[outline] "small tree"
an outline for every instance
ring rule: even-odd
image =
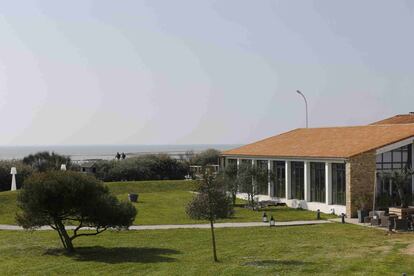
[[[225,183],[226,190],[230,193],[232,197],[232,200],[233,206],[236,202],[236,196],[239,189],[239,181],[238,177],[237,164],[228,164],[225,168],[221,175],[222,178],[223,176],[223,180]]]
[[[253,202],[252,197],[254,192],[253,189],[252,165],[250,164],[244,163],[242,162],[239,167],[238,174],[238,178],[240,189],[242,192],[247,194],[247,198],[248,202],[249,205],[253,205]]]
[[[407,208],[411,200],[410,195],[412,193],[408,193],[408,188],[412,186],[408,185],[411,184],[411,178],[413,174],[412,170],[406,167],[404,169],[400,170],[393,171],[390,176],[392,183],[396,185],[401,204],[400,206],[403,208]]]
[[[136,214],[136,210],[132,204],[128,202],[119,202],[117,198],[109,193],[108,188],[92,176],[70,171],[52,171],[54,172],[41,173],[35,174],[26,180],[25,185],[19,194],[17,200],[20,211],[17,215],[17,223],[26,229],[34,229],[46,225],[48,225],[58,232],[59,236],[64,247],[69,252],[74,251],[73,240],[78,237],[85,236],[97,235],[103,232],[109,228],[120,228],[129,227],[135,218]],[[96,228],[94,233],[79,233],[82,227]],[[70,236],[64,224],[76,225],[72,235]]]
[[[253,177],[255,180],[255,189],[256,195],[263,194],[267,194],[266,190],[267,192],[269,180],[269,175],[273,180],[273,175],[271,171],[269,172],[267,168],[262,167],[255,165],[257,166],[253,166]]]
[[[218,262],[216,248],[214,228],[214,222],[218,219],[231,217],[233,214],[233,207],[231,203],[231,199],[227,196],[224,188],[224,184],[220,178],[216,178],[211,170],[205,169],[203,171],[203,177],[199,184],[196,196],[192,200],[187,207],[186,211],[190,218],[200,220],[207,220],[210,222],[212,239],[214,261]]]
[[[240,187],[243,192],[247,193],[249,205],[254,208],[257,203],[255,198],[267,187],[269,178],[268,171],[266,168],[262,168],[255,165],[247,164],[241,164],[239,168],[238,178]]]

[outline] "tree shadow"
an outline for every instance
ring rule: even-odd
[[[244,263],[244,265],[249,266],[262,267],[281,266],[300,266],[309,264],[311,263],[307,262],[296,260],[259,260],[255,261],[252,261]]]
[[[45,253],[45,255],[59,256],[64,255],[78,261],[93,261],[111,264],[124,263],[149,263],[172,262],[176,261],[176,259],[167,255],[173,255],[180,254],[181,252],[173,249],[159,248],[153,248],[145,247],[141,248],[129,247],[120,247],[108,248],[97,246],[93,247],[80,247],[75,249],[75,252],[71,253],[67,253],[64,249],[48,249]]]

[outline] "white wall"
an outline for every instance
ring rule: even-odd
[[[300,208],[312,211],[316,211],[319,209],[322,213],[340,215],[344,212],[346,215],[346,205],[332,205],[324,203],[312,202],[308,202],[304,200],[290,199],[286,200],[285,198],[280,198],[263,195],[258,195],[259,201],[267,200],[271,200],[275,201],[279,203],[285,203],[288,207],[295,208]],[[241,199],[247,200],[247,194],[243,193],[240,193],[236,196]]]

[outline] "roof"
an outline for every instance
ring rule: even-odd
[[[223,155],[251,156],[272,157],[299,157],[322,158],[347,158],[391,144],[395,143],[414,136],[414,124],[405,124],[383,125],[376,125],[345,127],[313,128],[301,128],[262,140],[257,142],[233,149],[222,152]]]
[[[384,124],[405,124],[414,123],[414,113],[410,112],[409,114],[404,114],[398,115],[372,123],[371,125]]]

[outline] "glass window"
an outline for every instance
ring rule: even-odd
[[[227,159],[227,164],[230,165],[237,165],[237,159]]]
[[[311,201],[314,202],[325,202],[325,163],[316,163],[312,162],[311,164],[310,162],[310,189]]]
[[[332,163],[332,204],[343,205],[347,204],[346,203],[346,179],[345,168],[345,164]]]
[[[255,181],[257,190],[257,194],[264,195],[268,195],[268,180],[269,182],[268,175],[268,161],[266,160],[257,160],[256,163],[257,169],[257,173]]]
[[[376,162],[378,163],[382,163],[382,154],[378,154],[376,157]]]
[[[291,162],[291,195],[290,195],[292,199],[296,199],[303,200],[304,198],[304,163],[302,162]]]
[[[394,163],[392,165],[394,170],[395,169],[401,169],[402,168],[402,164],[400,163]]]
[[[393,151],[392,154],[393,162],[401,162],[402,157],[401,152],[402,151]]]
[[[388,162],[392,162],[391,157],[391,152],[387,152],[383,153],[383,161],[384,163]]]
[[[273,163],[273,169],[275,176],[275,178],[273,188],[273,195],[279,198],[285,198],[286,196],[285,192],[286,182],[286,177],[285,162],[283,161],[276,161],[274,162]]]
[[[252,164],[252,160],[246,159],[242,159],[241,162],[241,164],[246,165],[251,165]]]
[[[385,171],[400,170],[406,167],[411,167],[412,165],[411,155],[412,149],[412,145],[406,145],[408,146],[401,147],[385,153],[377,155],[376,159],[377,165],[377,171]]]
[[[408,160],[408,151],[403,151],[402,154],[402,160],[403,162],[407,162]]]
[[[257,160],[256,163],[258,167],[258,168],[263,169],[268,169],[268,161],[266,160]]]

